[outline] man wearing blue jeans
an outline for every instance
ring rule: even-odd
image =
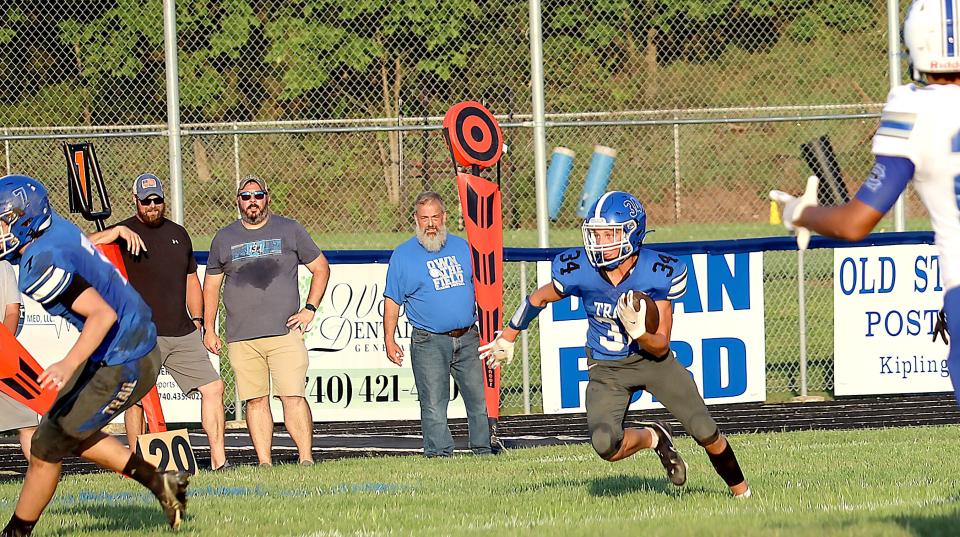
[[[384,327],[387,358],[398,366],[402,365],[404,352],[395,339],[400,306],[404,304],[408,320],[413,327],[411,349],[412,367],[420,401],[424,453],[427,457],[452,455],[454,445],[447,421],[447,410],[450,399],[450,377],[451,373],[463,397],[468,419],[470,449],[476,454],[491,454],[489,427],[485,401],[483,371],[478,351],[479,339],[470,252],[467,242],[459,237],[447,234],[445,206],[441,197],[436,192],[422,192],[414,203],[415,212],[416,236],[397,247],[390,259],[384,296]]]

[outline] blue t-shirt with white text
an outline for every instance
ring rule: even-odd
[[[410,324],[417,328],[435,333],[442,333],[472,325],[476,322],[476,308],[470,251],[466,240],[449,234],[445,244],[438,252],[428,252],[414,237],[398,246],[391,256],[388,268],[384,296],[405,307],[405,313]]]

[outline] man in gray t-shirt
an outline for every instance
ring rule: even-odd
[[[305,398],[305,382],[308,359],[303,336],[323,296],[329,277],[329,264],[301,223],[269,212],[269,194],[265,182],[257,176],[246,176],[241,183],[236,197],[241,219],[219,230],[212,242],[203,286],[205,327],[214,327],[221,287],[226,314],[226,332],[230,362],[235,374],[238,394],[247,404],[246,421],[260,464],[271,464],[273,419],[268,398],[271,392],[281,400],[286,428],[297,446],[301,464],[312,464],[312,416]],[[297,271],[300,264],[304,264],[313,275],[305,305],[301,308]],[[219,353],[222,345],[215,328],[204,332],[204,344],[212,353]]]

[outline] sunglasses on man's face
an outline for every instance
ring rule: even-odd
[[[148,198],[144,200],[140,200],[140,204],[144,206],[156,205],[160,205],[164,204],[164,198],[160,197],[154,197],[152,198]]]
[[[246,191],[238,194],[239,198],[244,201],[250,201],[251,199],[262,200],[266,197],[266,192],[262,191],[254,191],[250,192]]]

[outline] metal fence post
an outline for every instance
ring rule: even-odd
[[[529,0],[530,48],[534,141],[534,156],[535,190],[538,237],[538,247],[543,248],[549,247],[549,226],[546,185],[546,159],[545,108],[543,62],[541,15],[540,0]]]
[[[900,54],[899,7],[899,0],[887,0],[887,21],[888,43],[889,77],[889,83],[891,90],[902,83],[900,68]],[[905,197],[902,193],[896,201],[894,209],[894,223],[895,231],[905,231]]]
[[[798,282],[798,300],[799,334],[800,368],[800,398],[807,398],[807,360],[806,327],[805,280],[804,249],[798,249],[797,256]]]
[[[176,0],[164,0],[164,38],[166,77],[167,119],[171,196],[173,202],[172,219],[179,224],[184,224],[184,202],[181,163],[181,144],[179,90],[178,47],[176,21]]]
[[[523,408],[525,414],[531,414],[530,395],[529,347],[528,344],[528,334],[525,329],[521,334],[522,368]],[[526,271],[527,265],[526,261],[520,261],[520,301],[526,300],[527,294],[527,276]]]
[[[8,139],[4,139],[6,171],[6,175],[10,175],[11,173],[10,143]],[[8,129],[4,128],[4,134],[5,136],[9,134]]]

